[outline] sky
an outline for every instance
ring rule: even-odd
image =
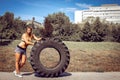
[[[17,17],[21,17],[22,20],[31,20],[33,16],[34,18],[35,16],[35,20],[41,23],[43,23],[46,16],[47,18],[48,14],[51,14],[59,12],[64,12],[69,18],[71,22],[74,22],[74,11],[77,10],[83,10],[87,9],[91,6],[101,6],[103,4],[116,4],[120,5],[120,0],[0,0],[0,15],[4,15],[4,13],[8,11],[14,13],[14,16]]]

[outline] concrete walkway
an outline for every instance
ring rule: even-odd
[[[0,80],[120,80],[120,72],[102,72],[104,73],[100,72],[102,73],[97,72],[99,73],[95,72],[74,72],[64,73],[58,77],[54,78],[46,78],[35,76],[35,74],[31,72],[23,72],[22,75],[23,73],[23,78],[21,78],[14,76],[15,75],[11,72],[0,72]]]

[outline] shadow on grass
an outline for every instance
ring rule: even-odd
[[[4,46],[9,44],[13,41],[9,40],[5,40],[7,41],[0,41],[0,46]]]

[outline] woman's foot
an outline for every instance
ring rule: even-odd
[[[13,71],[13,72],[15,75],[15,76],[19,77],[23,77],[19,72],[19,74],[15,71],[17,70]]]
[[[20,77],[20,78],[23,77],[21,74],[17,74],[16,72],[15,76]]]
[[[16,74],[16,70],[14,70],[13,73]]]

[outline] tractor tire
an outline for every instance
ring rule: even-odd
[[[55,38],[44,38],[38,42],[36,42],[32,48],[30,55],[30,62],[32,66],[32,67],[36,73],[40,75],[42,77],[57,77],[64,72],[67,68],[69,64],[70,60],[70,56],[69,51],[65,44],[59,39]],[[46,68],[41,62],[39,58],[41,57],[39,57],[40,55],[42,50],[46,48],[53,48],[57,50],[59,54],[60,58],[60,59],[56,66],[52,68]]]

